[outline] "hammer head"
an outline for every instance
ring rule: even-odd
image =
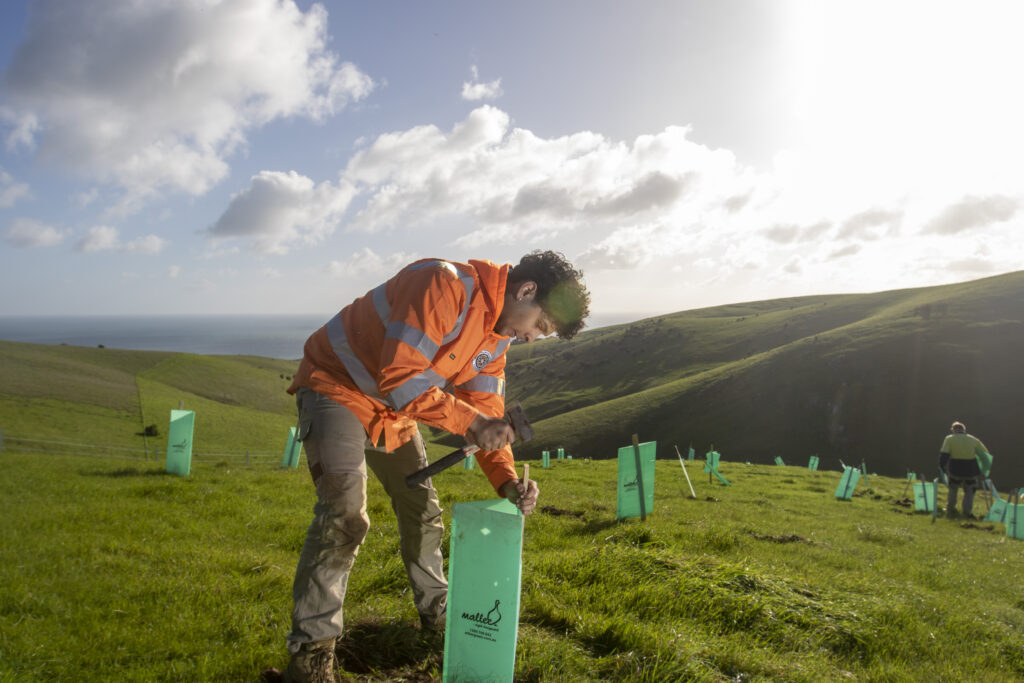
[[[519,402],[516,402],[507,408],[507,417],[517,436],[520,440],[527,441],[531,440],[534,436],[534,431],[527,418],[524,410]]]

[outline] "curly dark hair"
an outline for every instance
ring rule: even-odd
[[[584,326],[584,320],[589,314],[590,295],[583,282],[583,273],[575,269],[562,253],[549,250],[536,250],[522,257],[518,265],[514,266],[509,275],[510,287],[520,282],[531,281],[537,283],[537,292],[535,300],[554,322],[558,336],[563,339],[572,339]]]

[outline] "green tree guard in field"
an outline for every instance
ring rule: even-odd
[[[688,460],[694,460],[695,458],[695,451],[694,449],[691,445],[688,449]]]
[[[725,485],[732,485],[718,470],[720,459],[720,453],[712,449],[706,455],[706,460],[704,468],[704,472],[709,473],[709,483],[712,483],[712,476],[716,477]]]
[[[654,489],[654,467],[656,455],[656,442],[638,443],[639,455],[632,445],[620,448],[618,452],[618,478],[616,519],[621,520],[633,517],[645,517],[653,511]]]
[[[1019,540],[1024,540],[1024,504],[1019,502],[1018,491],[1013,491],[1009,497],[1012,502],[1008,502],[1006,506],[1005,521],[1007,537]]]
[[[515,506],[505,499],[454,504],[452,513],[448,596],[442,679],[447,683],[459,681],[513,681],[519,612],[522,564],[523,516]]]
[[[835,492],[834,497],[841,500],[850,500],[858,482],[861,474],[859,469],[847,466],[845,466],[844,472]]]
[[[297,469],[300,457],[301,449],[301,443],[297,439],[297,431],[296,427],[291,427],[282,460],[281,468],[288,468]]]
[[[546,468],[550,468],[550,451],[546,450],[542,450],[542,467],[546,469]]]
[[[937,497],[934,483],[925,481],[915,481],[913,484],[915,511],[931,513],[934,511],[934,505]]]
[[[809,460],[808,469],[814,471],[818,471],[819,461],[819,457],[815,455],[811,455]]]
[[[984,477],[989,477],[993,461],[993,456],[984,449],[978,448],[975,452],[975,457],[979,467],[979,469]]]
[[[775,456],[774,460],[776,465],[779,466],[785,466],[785,464],[781,456]]]
[[[166,463],[166,472],[189,477],[192,454],[194,425],[195,415],[193,411],[183,410],[171,410],[168,434],[168,443]]]
[[[558,448],[557,451],[557,459],[560,460],[564,460],[565,456],[565,453],[564,448]]]
[[[472,470],[474,466],[474,459],[475,459],[473,455],[468,455],[463,461],[463,470]]]

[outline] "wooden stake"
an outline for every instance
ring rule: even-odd
[[[645,497],[643,485],[643,474],[642,465],[639,447],[638,434],[634,433],[632,436],[632,442],[634,447],[635,459],[635,464],[640,502],[641,518],[642,521],[646,521]]]

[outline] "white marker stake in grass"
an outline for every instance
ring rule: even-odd
[[[685,476],[689,487],[691,492],[691,498],[696,499],[696,495],[694,490],[683,460],[682,456],[677,446],[675,446],[675,449]]]
[[[522,565],[523,517],[519,510],[506,499],[454,504],[452,513],[447,614],[442,678],[444,682],[513,681],[518,624]]]
[[[168,434],[168,444],[166,462],[166,472],[189,477],[193,444],[194,421],[195,415],[193,411],[181,410],[171,410]]]

